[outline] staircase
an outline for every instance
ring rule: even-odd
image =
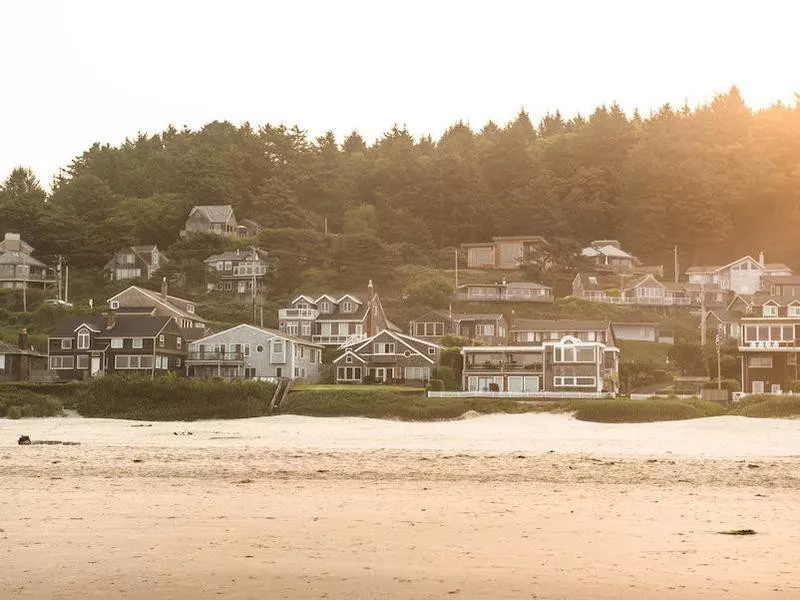
[[[280,378],[275,389],[270,405],[270,411],[279,410],[282,402],[290,392],[292,385],[292,380],[287,378]]]

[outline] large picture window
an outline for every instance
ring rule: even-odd
[[[554,361],[561,363],[593,363],[596,359],[596,347],[564,347],[556,346],[554,349]]]
[[[50,369],[56,370],[69,369],[74,369],[74,356],[50,356],[49,363]]]
[[[153,368],[153,357],[148,355],[117,355],[115,358],[115,369],[121,370],[136,369],[149,369]]]

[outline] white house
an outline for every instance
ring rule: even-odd
[[[788,266],[782,263],[765,263],[764,253],[760,253],[758,261],[748,255],[722,266],[692,266],[686,272],[690,283],[719,286],[722,290],[731,290],[738,294],[753,294],[762,288],[762,277],[789,276],[793,273]]]

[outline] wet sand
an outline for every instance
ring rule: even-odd
[[[733,418],[640,425],[598,425],[577,422],[564,415],[490,416],[448,423],[402,423],[355,419],[278,418],[220,422],[142,424],[123,421],[71,419],[0,420],[0,554],[0,598],[493,598],[800,598],[800,422]],[[24,432],[34,438],[82,442],[80,446],[16,446],[16,437]],[[719,535],[719,530],[756,529],[753,536]]]

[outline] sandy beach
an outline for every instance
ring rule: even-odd
[[[0,598],[488,598],[800,598],[800,517],[797,507],[800,484],[800,421],[727,417],[667,423],[611,425],[578,422],[563,414],[490,415],[451,422],[409,423],[346,418],[326,419],[286,416],[246,420],[185,423],[144,423],[74,418],[0,420],[0,496],[2,556]],[[21,433],[37,440],[80,442],[77,446],[16,446]],[[755,536],[729,536],[719,531],[754,528]]]

